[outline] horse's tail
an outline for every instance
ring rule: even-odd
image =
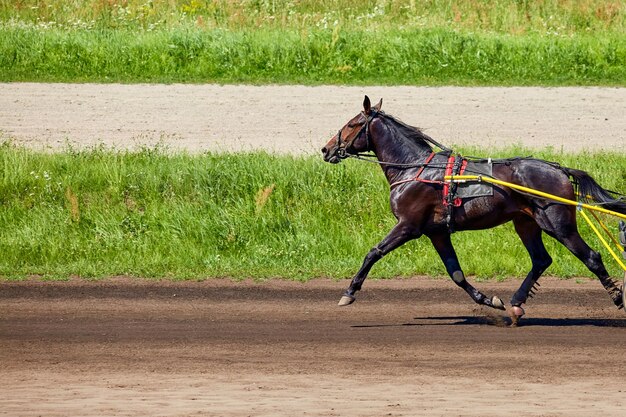
[[[603,207],[626,215],[626,196],[621,195],[613,191],[607,190],[602,187],[585,171],[562,167],[565,173],[573,179],[575,186],[577,186],[579,196],[582,200],[601,205]]]

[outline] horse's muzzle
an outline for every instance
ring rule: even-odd
[[[345,155],[345,150],[335,146],[329,149],[326,147],[322,148],[322,152],[324,161],[334,164],[341,162],[342,158],[342,154]]]

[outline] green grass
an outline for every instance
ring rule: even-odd
[[[622,0],[433,0],[304,0],[70,0],[0,0],[0,20],[33,24],[45,28],[56,27],[66,29],[138,29],[147,31],[193,25],[205,29],[223,28],[233,30],[259,28],[283,28],[299,29],[345,27],[349,29],[386,30],[391,27],[408,28],[438,28],[447,27],[460,30],[505,33],[516,35],[532,33],[551,35],[570,35],[585,32],[623,32],[626,22],[626,3]]]
[[[435,85],[626,85],[626,1],[511,1],[458,0],[454,1],[330,1],[244,0],[240,1],[166,0],[122,1],[80,0],[70,1],[0,0],[0,81],[260,83]]]
[[[270,82],[315,84],[319,83],[413,85],[430,84],[491,85],[517,85],[538,84],[561,85],[623,85],[626,79],[626,41],[616,36],[562,38],[531,35],[520,37],[508,35],[459,33],[449,29],[416,30],[390,30],[384,33],[359,31],[332,32],[321,30],[310,31],[306,36],[294,31],[284,30],[240,31],[185,29],[138,33],[123,30],[94,32],[0,28],[0,81],[75,81],[265,83]]]
[[[379,241],[395,223],[388,207],[388,186],[378,167],[354,161],[333,165],[323,163],[320,158],[280,156],[262,153],[189,155],[153,149],[134,152],[97,149],[49,154],[14,147],[7,143],[0,147],[0,242],[0,276],[17,279],[35,275],[48,278],[97,277],[120,275],[198,279],[213,277],[256,278],[281,277],[304,280],[314,277],[348,277],[355,273],[367,251]],[[453,238],[466,273],[480,278],[524,276],[530,266],[527,254],[510,225],[485,231],[456,233]],[[378,263],[371,272],[374,277],[409,276],[419,274],[446,275],[442,265],[427,239],[421,239],[403,246]],[[590,171],[607,188],[624,191],[626,182],[626,155],[616,153],[568,154],[547,150],[534,155]],[[590,275],[583,265],[550,238],[545,240],[555,262],[547,274],[566,277]],[[528,155],[528,149],[512,148],[490,156]],[[595,248],[601,248],[592,233],[582,226],[583,234]],[[620,273],[610,259],[607,263],[615,277]],[[465,154],[478,154],[477,149],[464,149]]]

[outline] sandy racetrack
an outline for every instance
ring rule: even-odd
[[[524,327],[510,329],[502,315],[476,306],[451,281],[426,279],[367,281],[356,304],[342,309],[335,305],[347,283],[321,279],[305,284],[285,281],[235,282],[224,280],[181,282],[112,278],[104,281],[0,282],[0,416],[326,416],[623,416],[626,405],[624,346],[626,342],[626,313],[616,310],[597,281],[543,279],[540,293],[530,303]],[[317,152],[330,135],[359,110],[363,94],[385,99],[384,109],[408,123],[426,128],[429,134],[446,144],[551,146],[564,150],[603,149],[626,151],[626,89],[592,88],[541,89],[537,88],[416,88],[192,86],[0,84],[0,133],[20,145],[57,150],[69,144],[80,147],[101,144],[127,149],[162,142],[166,147],[191,151],[259,149],[300,154]],[[477,283],[479,288],[508,300],[520,281],[513,279],[503,283]]]
[[[10,416],[119,416],[485,416],[622,416],[626,406],[623,356],[626,337],[626,314],[614,308],[598,282],[544,280],[541,291],[530,305],[524,327],[509,329],[500,315],[476,306],[448,280],[415,279],[367,282],[356,304],[340,309],[335,304],[346,283],[320,280],[303,284],[278,280],[260,283],[213,280],[202,282],[153,282],[142,280],[112,279],[101,282],[38,282],[2,283],[0,294],[0,347],[2,366],[0,377],[0,414]],[[513,280],[503,283],[477,284],[485,291],[509,298],[518,282]]]
[[[194,152],[208,150],[238,151],[259,149],[289,153],[316,153],[337,130],[360,110],[364,93],[373,100],[384,99],[384,110],[408,123],[425,129],[430,136],[449,146],[468,144],[489,147],[498,147],[519,144],[532,148],[549,146],[570,151],[609,149],[626,151],[626,88],[549,88],[368,87],[238,86],[195,85],[42,84],[0,84],[0,132],[17,143],[39,148],[59,149],[69,145],[80,147],[102,144],[119,148],[133,148],[160,143],[174,150],[183,149]]]

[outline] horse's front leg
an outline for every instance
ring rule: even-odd
[[[462,271],[455,251],[450,239],[450,235],[448,233],[429,236],[433,245],[441,258],[445,266],[448,273],[454,282],[460,287],[464,289],[477,304],[485,305],[500,310],[505,310],[504,304],[500,298],[496,296],[490,298],[486,296],[467,282]]]
[[[352,280],[349,287],[339,301],[339,306],[345,306],[351,304],[356,300],[355,293],[361,289],[363,283],[374,264],[384,256],[408,241],[419,237],[420,235],[416,228],[402,222],[399,222],[380,243],[369,251],[365,258],[361,267]]]

